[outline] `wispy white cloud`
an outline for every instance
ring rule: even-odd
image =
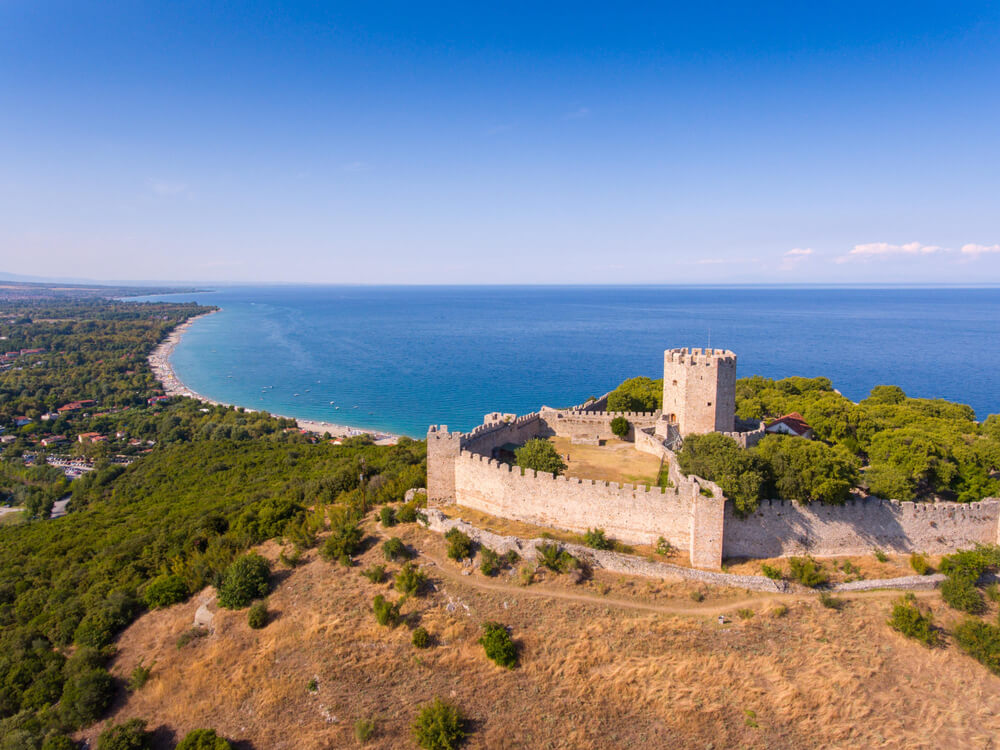
[[[580,119],[590,117],[591,111],[589,107],[580,107],[565,114],[563,119],[567,120]]]
[[[150,179],[148,183],[150,190],[157,195],[162,196],[174,196],[179,195],[187,191],[187,185],[179,182],[154,179]]]
[[[836,262],[841,263],[856,260],[868,261],[876,258],[897,257],[918,257],[932,255],[946,250],[942,247],[914,242],[899,245],[882,242],[855,245],[847,254],[837,258]]]
[[[813,248],[794,248],[784,253],[779,270],[790,270],[794,268],[801,262],[814,254]]]
[[[983,255],[1000,253],[1000,244],[996,244],[988,246],[979,244],[966,244],[961,247],[960,251],[962,255],[972,259],[976,259]]]
[[[726,259],[716,258],[709,258],[705,259],[700,259],[696,261],[696,265],[715,265],[724,263]]]
[[[362,161],[354,161],[342,165],[341,170],[347,172],[362,172],[371,169],[371,165],[369,163]]]

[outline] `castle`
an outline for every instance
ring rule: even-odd
[[[568,409],[543,408],[529,415],[487,413],[483,424],[468,433],[449,432],[445,425],[430,427],[427,437],[427,489],[430,502],[453,503],[497,516],[581,533],[591,528],[603,528],[609,536],[631,544],[654,544],[662,537],[676,548],[686,551],[694,568],[719,569],[725,556],[766,558],[792,554],[837,555],[867,555],[875,548],[899,552],[946,553],[978,543],[997,543],[1000,532],[1000,500],[989,499],[974,503],[918,503],[866,498],[838,506],[805,506],[779,500],[765,501],[750,517],[737,516],[716,483],[679,472],[674,451],[687,435],[717,432],[730,436],[746,449],[764,436],[764,425],[748,426],[738,423],[735,413],[736,354],[725,349],[668,349],[664,354],[663,410],[648,412],[615,413],[606,411],[608,395]],[[522,444],[532,438],[558,436],[589,443],[612,439],[611,421],[621,415],[631,423],[628,436],[637,451],[656,456],[667,470],[671,486],[664,487],[615,483],[522,470],[494,458],[504,446]]]

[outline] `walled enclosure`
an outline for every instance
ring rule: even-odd
[[[673,487],[665,488],[619,484],[519,470],[492,458],[494,449],[509,443],[522,444],[532,438],[554,436],[611,438],[610,423],[617,414],[605,412],[606,397],[565,411],[544,407],[538,412],[520,417],[499,413],[487,414],[483,424],[466,434],[449,432],[446,426],[431,426],[427,436],[427,497],[434,502],[452,502],[494,515],[582,533],[590,528],[602,528],[612,537],[631,544],[654,544],[661,536],[677,548],[688,550],[693,567],[719,570],[724,557],[764,558],[806,553],[821,556],[870,554],[876,548],[897,552],[947,553],[979,543],[1000,543],[1000,500],[990,498],[976,503],[914,503],[868,498],[837,506],[802,506],[790,502],[764,501],[756,512],[745,518],[737,516],[717,485],[699,477],[681,475],[673,453],[664,444],[662,412],[623,413],[633,426],[630,436],[637,450],[660,457],[666,464]],[[731,371],[711,376],[715,361],[727,366],[731,353],[713,350],[710,363],[690,362],[692,354],[681,349],[694,368],[706,367],[706,380],[692,380],[685,388],[700,413],[692,424],[704,425],[709,403],[704,387],[735,389],[735,354]],[[713,395],[711,419],[727,424],[725,431],[745,447],[758,441],[764,429],[734,434],[734,402]],[[665,367],[665,389],[674,380],[670,368]]]

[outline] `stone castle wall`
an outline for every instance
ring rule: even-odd
[[[559,410],[543,407],[538,415],[546,428],[545,436],[554,435],[573,438],[594,437],[605,440],[617,437],[611,430],[611,422],[618,416],[626,418],[630,424],[630,432],[626,439],[632,438],[634,431],[654,426],[660,416],[660,412],[610,412],[586,411],[574,409],[568,410]]]
[[[455,462],[455,503],[490,514],[540,525],[561,528],[581,533],[591,528],[602,528],[612,537],[627,543],[655,544],[660,535],[679,548],[689,549],[691,545],[691,520],[696,502],[712,500],[700,495],[694,482],[668,489],[638,485],[612,483],[525,471],[475,453],[462,451]]]
[[[724,523],[723,556],[764,558],[807,553],[822,556],[870,554],[876,548],[891,552],[906,553],[915,551],[936,554],[948,553],[980,543],[997,544],[1000,525],[1000,500],[988,499],[973,503],[918,503],[866,498],[838,506],[816,504],[804,506],[788,501],[763,501],[757,512],[743,520],[734,513],[730,504],[726,506]]]

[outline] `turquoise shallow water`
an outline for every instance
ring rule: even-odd
[[[151,298],[218,304],[224,311],[195,322],[171,357],[177,376],[193,390],[217,400],[293,416],[419,436],[434,422],[469,430],[489,411],[530,412],[540,405],[565,406],[605,392],[626,377],[641,374],[660,377],[664,348],[711,345],[736,351],[739,357],[739,374],[829,376],[844,394],[857,401],[876,384],[896,383],[913,396],[945,398],[973,405],[980,417],[1000,411],[1000,289],[921,289],[614,287],[233,287],[210,292]]]

